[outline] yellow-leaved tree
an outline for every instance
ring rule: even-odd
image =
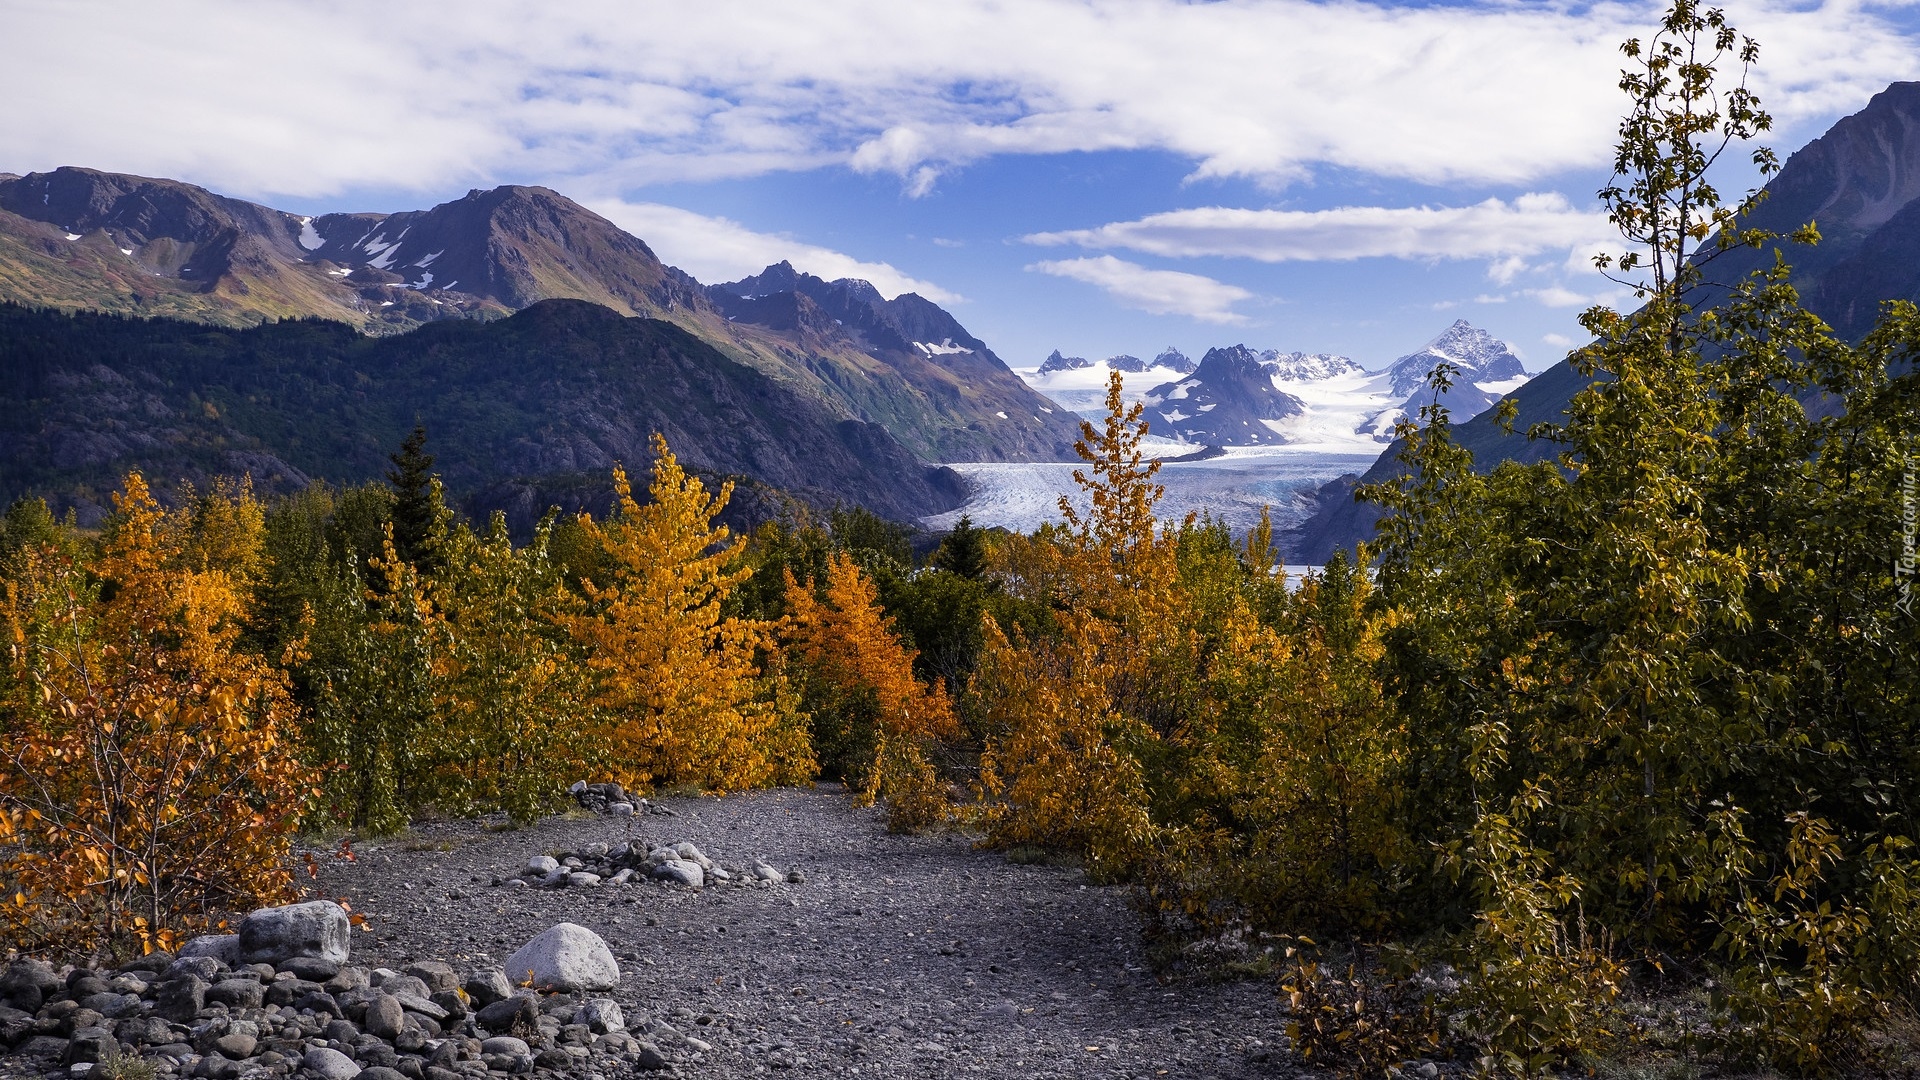
[[[765,623],[726,616],[722,605],[752,571],[738,566],[741,541],[729,542],[728,529],[713,523],[731,494],[730,483],[711,496],[699,479],[688,475],[658,434],[647,505],[636,502],[624,469],[615,468],[616,507],[604,523],[583,516],[578,526],[585,545],[595,553],[595,577],[581,582],[584,608],[561,619],[586,650],[610,729],[605,751],[612,776],[629,786],[690,785],[713,792],[758,787],[811,777],[813,765],[803,725],[775,678],[762,678],[756,655],[772,645]]]
[[[1118,374],[1109,381],[1104,429],[1085,423],[1076,449],[1092,469],[1073,473],[1091,506],[1083,513],[1064,497],[1059,502],[1065,524],[1045,550],[1028,551],[1027,580],[1047,583],[1058,633],[1042,641],[1011,637],[989,619],[985,657],[977,678],[991,735],[981,765],[992,841],[1005,844],[1036,844],[1075,850],[1104,872],[1122,872],[1151,832],[1143,759],[1162,736],[1176,726],[1184,702],[1181,655],[1191,649],[1192,631],[1182,623],[1176,590],[1178,570],[1176,542],[1158,529],[1153,510],[1164,490],[1153,480],[1160,462],[1146,459],[1140,445],[1147,429],[1140,405],[1124,406]]]
[[[292,893],[288,860],[292,835],[313,784],[293,750],[295,708],[283,675],[263,658],[238,648],[246,578],[259,563],[258,508],[244,489],[216,489],[193,511],[165,512],[136,472],[115,499],[117,512],[90,567],[55,545],[27,547],[10,556],[0,614],[7,650],[0,702],[0,876],[10,887],[4,918],[11,939],[22,946],[81,953],[100,948],[171,948],[213,912],[284,900]]]
[[[936,742],[958,740],[960,729],[944,687],[920,682],[912,673],[916,652],[902,644],[879,605],[875,584],[845,552],[835,552],[826,566],[819,595],[784,571],[790,650],[802,674],[806,705],[813,718],[816,746],[838,749],[839,766],[852,786],[869,802],[877,796],[887,799],[890,829],[908,831],[946,820],[949,804],[930,754]]]

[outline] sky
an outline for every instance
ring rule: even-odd
[[[1034,366],[1052,349],[1094,358],[1231,344],[1348,355],[1377,368],[1464,318],[1506,340],[1537,371],[1577,344],[1583,307],[1632,300],[1591,269],[1592,253],[1616,246],[1594,193],[1607,182],[1620,112],[1620,41],[1649,35],[1663,7],[1651,3],[1242,0],[888,0],[430,3],[0,0],[0,59],[13,101],[0,112],[0,170],[22,173],[69,165],[176,178],[297,213],[413,210],[497,184],[544,184],[601,212],[705,283],[739,278],[781,258],[822,277],[864,276],[889,296],[912,290],[940,302],[1015,368]],[[1775,120],[1763,142],[1786,156],[1894,81],[1920,78],[1920,0],[1729,0],[1727,18],[1762,47],[1749,81]],[[1740,158],[1720,178],[1734,192],[1756,182]]]

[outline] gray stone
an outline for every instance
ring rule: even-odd
[[[514,980],[529,979],[535,988],[568,991],[611,990],[618,984],[619,968],[604,940],[589,929],[564,921],[541,933],[509,957],[504,966],[509,978]]]
[[[231,1008],[260,1008],[264,1001],[265,989],[260,983],[250,978],[228,978],[216,983],[206,991],[205,998],[209,1004],[223,1004]]]
[[[345,1015],[336,997],[323,991],[307,994],[293,1003],[296,1011],[304,1009],[310,1011],[316,1015],[339,1018]]]
[[[166,1044],[174,1040],[172,1029],[163,1019],[156,1017],[126,1019],[116,1026],[116,1036],[123,1043],[139,1046],[149,1046]]]
[[[213,1042],[213,1048],[229,1059],[239,1060],[253,1056],[258,1044],[257,1038],[253,1035],[235,1031],[219,1037]]]
[[[704,870],[712,868],[712,862],[691,841],[683,841],[673,845],[673,849],[681,859],[695,863]]]
[[[518,995],[484,1006],[475,1016],[476,1023],[483,1031],[524,1037],[536,1037],[539,1032],[540,1012],[538,1002],[529,996]]]
[[[209,984],[197,975],[189,973],[160,984],[155,995],[153,1012],[156,1016],[178,1023],[190,1023],[204,1010]]]
[[[391,994],[380,992],[368,1003],[361,1027],[367,1033],[389,1041],[398,1036],[404,1025],[405,1013],[400,1001]]]
[[[566,884],[572,887],[593,887],[601,884],[601,876],[588,872],[574,872],[566,875]]]
[[[512,1036],[494,1036],[482,1041],[482,1052],[490,1054],[529,1055],[530,1047],[526,1041]]]
[[[674,858],[658,863],[652,873],[653,878],[689,887],[699,888],[704,886],[704,872],[700,866],[690,861]]]
[[[617,1003],[611,999],[599,998],[590,1000],[577,1008],[572,1019],[573,1023],[586,1026],[593,1034],[604,1035],[618,1031],[624,1031],[626,1026],[623,1015]]]
[[[35,1025],[35,1018],[32,1013],[7,1006],[0,1006],[0,1048],[10,1047],[24,1040],[33,1032]]]
[[[192,939],[182,946],[178,954],[178,958],[207,957],[217,960],[224,967],[231,967],[241,962],[241,954],[239,934],[222,935],[203,935]]]
[[[160,977],[161,982],[178,978],[190,974],[210,983],[220,973],[224,966],[222,962],[211,956],[199,956],[183,955],[168,965]]]
[[[399,1069],[382,1066],[372,1066],[364,1069],[358,1074],[359,1080],[408,1080],[407,1075]]]
[[[316,983],[326,983],[340,973],[342,967],[339,962],[313,956],[294,956],[276,965],[279,971],[294,975],[298,979]]]
[[[119,1050],[118,1041],[111,1031],[96,1027],[87,1027],[74,1032],[61,1059],[64,1064],[97,1063],[117,1054]]]
[[[752,867],[751,876],[756,879],[772,882],[780,882],[785,880],[785,874],[764,860],[755,860]]]
[[[81,999],[82,1006],[99,1013],[104,1017],[110,1019],[121,1019],[136,1014],[140,1010],[141,1000],[137,995],[117,993],[109,992],[91,994]]]
[[[48,1059],[60,1059],[66,1054],[68,1043],[67,1039],[44,1035],[39,1035],[28,1038],[15,1049],[15,1053],[24,1057]]]
[[[459,1021],[470,1014],[467,999],[457,990],[436,991],[428,1000],[442,1011],[443,1016],[437,1017],[445,1021]]]
[[[10,963],[5,974],[0,977],[0,997],[14,1002],[16,1006],[30,1012],[38,1011],[46,997],[64,988],[65,982],[46,961],[22,957]]]
[[[331,1048],[316,1048],[307,1051],[301,1060],[302,1067],[322,1080],[351,1080],[362,1072],[362,1067],[346,1054]]]
[[[635,871],[631,868],[624,868],[617,871],[612,877],[608,879],[609,883],[615,885],[623,885],[635,875]]]
[[[407,1012],[430,1018],[437,1022],[447,1020],[448,1011],[427,997],[406,992],[395,992],[393,995]]]
[[[551,874],[561,866],[557,859],[544,855],[540,855],[529,858],[524,869],[524,874],[529,878],[544,878]]]
[[[243,962],[279,964],[297,957],[311,957],[343,965],[348,958],[351,925],[346,911],[336,902],[320,900],[256,910],[242,921],[239,934],[239,946]]]
[[[459,980],[454,968],[450,964],[436,960],[429,960],[408,965],[402,972],[422,981],[429,995],[443,991],[456,990],[459,985]]]
[[[475,1007],[483,1008],[508,998],[513,991],[502,969],[492,968],[473,971],[464,982],[463,988]]]
[[[806,879],[803,873],[798,870],[793,870],[788,872],[786,879],[789,884],[804,884]]]
[[[365,968],[353,967],[342,967],[337,975],[323,983],[323,989],[332,994],[338,994],[368,988],[370,984],[369,972]]]
[[[671,1063],[653,1046],[642,1044],[634,1059],[634,1065],[641,1070],[650,1071],[661,1071],[669,1068]]]
[[[378,988],[388,993],[398,995],[402,994],[425,998],[431,995],[428,987],[422,980],[410,975],[393,975],[375,984]]]
[[[321,1036],[330,1042],[351,1044],[361,1037],[362,1033],[358,1027],[350,1021],[343,1019],[335,1019],[325,1024],[320,1033]]]

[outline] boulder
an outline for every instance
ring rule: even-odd
[[[459,980],[454,968],[444,961],[429,960],[411,964],[403,969],[403,973],[421,980],[429,995],[458,988]]]
[[[559,869],[560,865],[559,861],[550,856],[540,855],[529,858],[524,869],[523,874],[527,880],[542,879],[549,876]]]
[[[681,859],[698,864],[704,871],[712,868],[712,864],[708,857],[704,855],[696,845],[689,841],[684,841],[673,845],[673,849]]]
[[[402,1030],[406,1016],[400,1001],[391,994],[379,993],[368,1003],[361,1027],[367,1033],[391,1042]]]
[[[341,963],[313,956],[296,956],[276,965],[280,971],[294,975],[296,978],[317,983],[325,983],[335,977],[341,971]]]
[[[503,971],[497,968],[477,970],[469,974],[462,987],[475,1007],[482,1008],[504,1000],[511,995],[512,989]]]
[[[23,958],[13,961],[0,979],[0,999],[6,999],[25,1012],[37,1012],[45,998],[66,987],[65,982],[46,961]]]
[[[321,1080],[352,1080],[362,1072],[361,1066],[345,1054],[332,1048],[316,1048],[306,1051],[301,1062],[303,1068]]]
[[[668,859],[657,864],[652,873],[653,878],[695,888],[704,887],[704,873],[700,866],[692,862],[679,859]]]
[[[189,1024],[204,1010],[209,982],[188,971],[157,986],[153,1010],[154,1015],[176,1023]]]
[[[589,1000],[574,1011],[572,1023],[586,1026],[595,1036],[625,1031],[624,1017],[617,1003],[611,999],[600,998]]]
[[[160,981],[164,982],[190,975],[210,983],[223,969],[222,963],[212,956],[187,956],[183,955],[167,966],[160,976]]]
[[[608,946],[596,933],[575,924],[562,922],[541,933],[509,957],[504,966],[509,978],[514,981],[527,980],[536,988],[564,991],[609,991],[618,985],[619,970]]]
[[[530,996],[517,995],[486,1005],[476,1015],[475,1020],[480,1029],[498,1034],[526,1037],[538,1037],[540,1013],[538,1002]]]
[[[343,965],[348,958],[351,925],[346,911],[337,903],[323,900],[256,910],[241,922],[238,944],[242,962],[279,965],[297,957],[308,957]]]
[[[204,935],[193,938],[179,949],[178,958],[206,957],[214,959],[224,967],[231,967],[241,963],[239,935]]]

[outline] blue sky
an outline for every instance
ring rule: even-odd
[[[781,257],[822,276],[864,275],[890,294],[913,288],[942,302],[1011,364],[1030,367],[1054,347],[1094,357],[1231,343],[1347,354],[1378,367],[1463,317],[1512,342],[1536,370],[1565,353],[1584,304],[1626,300],[1585,266],[1608,233],[1592,194],[1604,182],[1619,97],[1617,43],[1652,28],[1661,6],[1647,3],[1376,3],[1273,0],[1074,2],[1070,0],[680,4],[182,2],[171,4],[12,1],[0,11],[0,56],[21,99],[0,118],[0,169],[21,172],[71,164],[183,179],[297,212],[412,209],[498,183],[543,183],[598,209],[706,282],[740,276]],[[1769,144],[1790,152],[1895,80],[1920,78],[1920,13],[1911,2],[1757,0],[1724,4],[1731,21],[1763,45],[1753,82],[1778,122]]]

